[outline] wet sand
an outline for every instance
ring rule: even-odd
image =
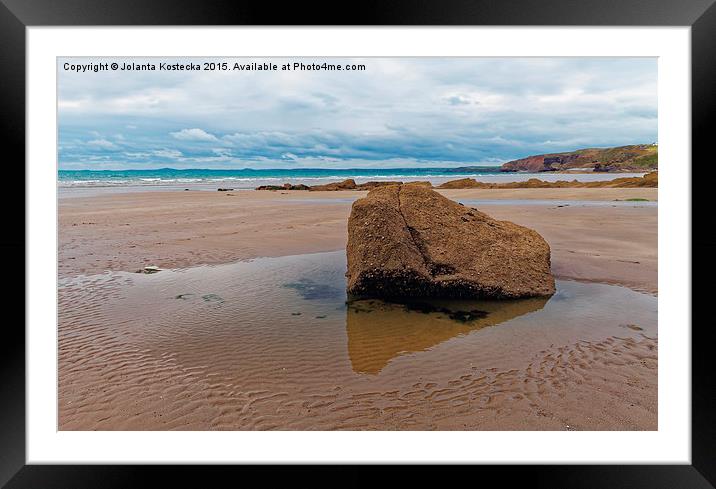
[[[224,192],[178,191],[174,192],[150,192],[90,197],[64,198],[59,201],[59,275],[96,274],[107,270],[134,271],[150,264],[164,268],[181,268],[204,264],[218,264],[254,258],[339,250],[345,248],[347,237],[346,227],[352,201],[366,192],[272,192],[244,191]],[[634,197],[656,201],[657,189],[520,189],[516,190],[449,190],[440,192],[456,200],[555,200],[551,205],[492,205],[481,207],[487,214],[533,228],[542,234],[551,246],[553,270],[557,277],[620,284],[651,293],[657,292],[657,207],[623,201]],[[604,206],[583,206],[576,202],[564,207],[564,200],[604,201]]]
[[[455,321],[441,312],[408,311],[391,304],[344,305],[344,254],[345,232],[351,201],[365,192],[155,192],[61,199],[59,203],[59,428],[63,430],[291,429],[653,430],[657,428],[656,206],[611,204],[614,199],[656,198],[656,189],[527,189],[523,191],[459,190],[443,192],[454,199],[603,200],[605,206],[495,204],[481,209],[493,216],[534,227],[550,242],[559,293],[548,301],[473,305],[486,314],[468,322]],[[146,264],[175,269],[148,275],[132,273]]]

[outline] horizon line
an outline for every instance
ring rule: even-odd
[[[162,170],[185,171],[190,170],[213,171],[243,171],[247,170],[254,171],[276,171],[309,170],[331,171],[342,170],[383,170],[387,171],[394,170],[419,169],[425,170],[432,169],[448,169],[475,168],[479,167],[490,168],[498,168],[502,166],[502,162],[497,164],[465,165],[461,166],[419,167],[405,166],[407,167],[364,167],[328,168],[309,167],[289,168],[251,168],[247,167],[241,168],[175,168],[171,167],[149,168],[115,169],[102,169],[80,168],[72,169],[62,168],[58,168],[58,171],[93,171],[100,172],[105,171],[109,172],[114,171],[153,171]]]

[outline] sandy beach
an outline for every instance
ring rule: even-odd
[[[551,300],[489,305],[489,319],[466,327],[437,316],[378,304],[346,309],[344,285],[346,228],[352,202],[367,192],[235,191],[223,192],[193,191],[131,192],[59,198],[59,426],[60,430],[117,429],[330,429],[653,430],[657,428],[657,188],[567,188],[563,189],[441,190],[442,194],[495,217],[533,228],[549,242],[558,292]],[[149,275],[134,273],[150,264],[165,270]]]
[[[229,192],[176,191],[125,193],[88,197],[59,199],[59,277],[115,271],[135,271],[150,264],[164,268],[181,268],[204,264],[217,264],[262,257],[282,256],[345,249],[346,225],[352,202],[368,192],[235,191]],[[497,201],[480,208],[494,217],[533,228],[545,237],[551,246],[553,270],[557,277],[618,284],[655,294],[657,290],[657,206],[644,206],[642,202],[624,202],[628,199],[657,200],[657,189],[562,189],[444,190],[439,192],[451,199]],[[578,201],[604,204],[586,206]],[[514,200],[524,200],[528,204],[513,204]],[[540,205],[527,205],[536,200]],[[556,201],[548,204],[539,201]]]

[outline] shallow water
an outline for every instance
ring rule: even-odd
[[[444,301],[406,305],[367,299],[346,304],[344,251],[164,271],[154,274],[114,273],[59,281],[60,429],[427,429],[480,428],[474,409],[507,409],[493,400],[523,399],[530,410],[542,404],[538,398],[555,392],[529,392],[541,376],[530,373],[554,355],[568,355],[567,368],[585,369],[600,356],[619,362],[617,350],[647,353],[656,350],[657,298],[617,286],[558,280],[554,297],[507,301]]]

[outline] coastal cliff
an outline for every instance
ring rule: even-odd
[[[535,172],[558,171],[581,169],[588,171],[603,172],[636,171],[656,170],[658,166],[658,146],[654,144],[644,144],[607,148],[594,148],[582,149],[571,152],[535,155],[505,163],[499,169],[504,172]]]

